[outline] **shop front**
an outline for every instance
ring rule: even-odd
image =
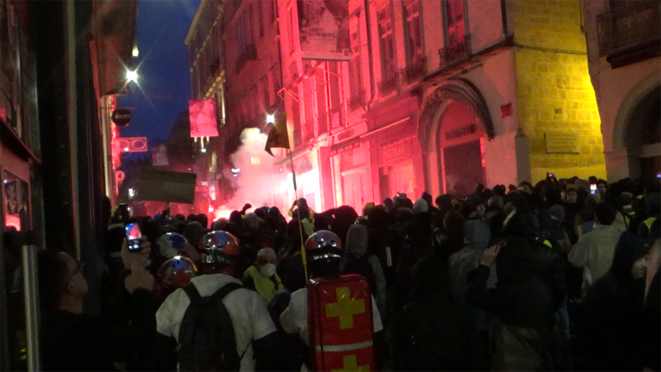
[[[353,207],[359,214],[366,203],[374,201],[373,195],[371,175],[369,143],[361,141],[360,135],[368,130],[365,122],[344,130],[333,137],[335,143],[330,149],[330,155],[332,165],[332,169],[334,194],[334,204],[337,206],[347,205]]]
[[[365,135],[370,141],[372,147],[373,169],[373,183],[378,194],[378,203],[387,198],[393,198],[399,194],[406,194],[409,199],[414,200],[420,197],[424,188],[420,147],[415,134],[415,126],[409,117],[396,122],[392,123]]]

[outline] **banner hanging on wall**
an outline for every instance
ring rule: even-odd
[[[203,100],[189,100],[190,135],[192,138],[199,137],[216,137],[219,135],[218,131],[216,113],[216,105],[214,99],[205,99]]]
[[[347,61],[351,60],[349,21],[349,0],[298,0],[298,9],[301,51],[303,59],[312,60],[324,60]]]

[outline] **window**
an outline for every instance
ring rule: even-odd
[[[316,95],[317,121],[318,124],[317,131],[319,134],[327,132],[328,126],[327,94],[327,74],[326,63],[322,64],[315,69]]]
[[[447,31],[446,38],[447,45],[457,44],[463,42],[465,36],[464,15],[464,11],[463,0],[446,0],[445,3]]]
[[[332,115],[330,119],[332,124],[332,128],[340,127],[341,123],[341,104],[340,93],[341,89],[340,84],[340,69],[339,62],[333,61],[329,62],[328,61],[329,99],[330,111]]]
[[[263,7],[262,2],[263,4],[263,0],[257,0],[258,12],[256,15],[258,19],[259,29],[259,34],[260,38],[264,36],[264,24],[263,20],[264,14]]]
[[[276,63],[274,67],[270,69],[268,74],[269,90],[269,103],[272,108],[278,103],[278,94],[282,87],[280,79],[281,75],[280,74],[280,68],[279,63]]]
[[[239,17],[236,25],[238,54],[241,55],[247,52],[250,45],[252,45],[252,37],[250,28],[250,24],[248,14],[245,10]]]
[[[394,43],[394,39],[392,27],[392,14],[390,6],[390,2],[388,2],[388,6],[378,11],[377,16],[381,55],[382,80],[390,80],[395,74],[395,64]]]
[[[350,91],[352,100],[357,99],[360,95],[360,99],[362,99],[363,92],[362,87],[362,64],[360,50],[361,48],[360,43],[359,30],[355,30],[357,31],[351,33],[351,41],[352,55],[349,67],[350,71]]]
[[[304,128],[303,134],[303,138],[305,141],[314,137],[314,126],[315,88],[314,90],[315,81],[314,76],[309,76],[303,79],[302,85],[304,120],[303,124]],[[306,61],[304,63],[304,70],[311,69],[310,62]]]
[[[290,53],[293,53],[296,49],[296,42],[295,31],[298,25],[298,19],[296,18],[295,9],[294,7],[291,7],[289,11],[289,21],[290,25],[289,40]]]
[[[422,47],[421,42],[420,27],[419,4],[418,0],[405,0],[403,4],[403,11],[405,23],[406,50],[407,52],[407,62],[408,66],[415,66],[420,64],[422,59]]]
[[[293,130],[294,148],[301,144],[302,140],[302,132],[301,123],[299,102],[294,101],[292,105],[292,118]]]
[[[271,108],[269,89],[269,86],[268,77],[266,73],[260,80],[261,90],[262,88],[262,93],[261,102],[264,108],[268,110]]]

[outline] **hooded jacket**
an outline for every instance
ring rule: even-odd
[[[465,244],[464,248],[450,256],[449,263],[449,276],[451,289],[453,296],[463,299],[463,293],[465,286],[468,273],[477,267],[480,257],[489,244],[491,233],[485,222],[478,220],[470,220],[465,222],[464,228]],[[490,278],[491,286],[495,285],[495,274],[496,270],[491,270]]]
[[[410,291],[412,300],[399,314],[395,320],[392,330],[394,370],[403,371],[447,371],[476,370],[480,351],[476,329],[470,315],[450,292],[448,279],[441,260],[434,256],[428,256],[416,264],[413,269]]]
[[[578,329],[577,339],[580,348],[580,352],[591,364],[587,367],[596,370],[642,370],[644,366],[642,359],[644,327],[642,320],[644,291],[645,285],[643,279],[634,279],[631,273],[632,265],[647,253],[647,249],[641,239],[631,233],[624,233],[618,241],[611,267],[588,291],[583,301],[584,317],[582,327]]]
[[[535,216],[529,213],[518,213],[508,224],[507,229],[512,235],[502,245],[497,261],[497,276],[498,282],[493,290],[486,287],[490,272],[495,269],[481,265],[467,275],[466,302],[473,307],[488,310],[505,324],[527,328],[551,326],[555,320],[555,313],[566,296],[566,289],[561,264],[557,255],[551,249],[535,239],[535,232],[538,226]]]
[[[359,224],[355,224],[349,227],[347,235],[347,242],[344,256],[340,262],[340,269],[343,274],[350,260],[358,260],[365,258],[370,265],[373,272],[374,284],[376,288],[372,288],[372,294],[374,295],[381,317],[385,318],[386,298],[386,279],[378,257],[368,254],[368,232],[366,226]]]

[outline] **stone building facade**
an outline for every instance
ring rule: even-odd
[[[661,170],[661,119],[660,114],[661,94],[661,4],[657,1],[617,1],[599,0],[582,2],[587,40],[590,77],[595,89],[600,113],[607,172],[609,180],[617,180],[625,177],[642,178],[645,183],[651,182]]]
[[[549,171],[560,177],[606,177],[599,109],[588,71],[588,57],[581,1],[467,0],[349,0],[351,61],[304,61],[299,45],[298,2],[293,0],[274,1],[275,33],[260,53],[260,42],[255,43],[256,58],[235,77],[240,84],[231,82],[230,71],[236,69],[236,56],[229,49],[233,33],[239,32],[241,23],[229,23],[238,16],[225,17],[227,92],[236,92],[232,103],[227,96],[227,118],[236,118],[235,128],[258,126],[263,105],[258,82],[251,97],[254,83],[272,66],[279,69],[283,81],[277,92],[278,109],[287,113],[294,170],[298,176],[299,196],[305,196],[315,211],[346,204],[360,210],[366,202],[378,202],[402,192],[415,200],[425,191],[433,194],[469,192],[478,181],[489,186],[543,180]],[[288,169],[289,159],[281,152],[276,166]],[[246,17],[256,17],[250,11],[251,1],[244,1],[237,7],[248,10]],[[272,199],[288,207],[292,194]],[[244,93],[253,105],[246,108],[239,102]],[[257,17],[252,22],[254,33],[261,25]],[[252,49],[243,58],[250,61]]]

